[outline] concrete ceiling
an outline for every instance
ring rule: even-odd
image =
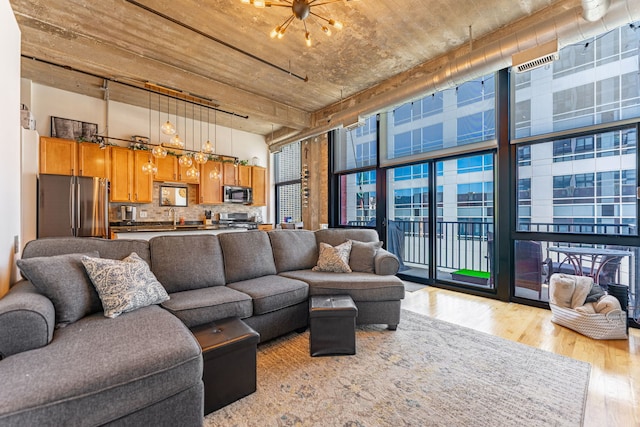
[[[99,98],[104,98],[104,78],[108,79],[109,99],[149,108],[149,93],[135,88],[151,82],[209,99],[221,110],[236,114],[216,114],[218,124],[267,136],[274,130],[282,135],[311,127],[314,114],[337,109],[346,98],[366,97],[368,90],[390,80],[402,81],[402,75],[420,65],[494,35],[508,32],[510,27],[542,10],[547,14],[558,8],[578,7],[580,0],[372,0],[344,1],[313,7],[314,13],[343,22],[344,30],[334,30],[331,38],[324,35],[317,19],[310,17],[306,20],[313,42],[312,48],[305,45],[303,23],[295,19],[281,40],[269,38],[270,31],[292,13],[285,6],[258,9],[239,0],[10,0],[22,33],[22,76],[42,84]]]

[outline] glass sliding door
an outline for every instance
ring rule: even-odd
[[[489,289],[494,289],[493,273],[494,199],[494,158],[492,153],[459,157],[435,163],[437,212],[436,227],[437,231],[435,249],[437,279],[454,281],[468,286]]]
[[[387,170],[387,250],[395,254],[400,260],[400,273],[413,278],[421,278],[425,279],[429,277],[429,183],[428,162],[415,165],[399,167]]]

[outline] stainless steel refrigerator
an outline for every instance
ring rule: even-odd
[[[51,237],[108,237],[108,198],[109,184],[107,179],[94,177],[82,177],[41,174],[38,179],[38,195],[37,234],[38,238]]]

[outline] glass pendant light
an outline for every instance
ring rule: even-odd
[[[186,176],[190,179],[198,179],[200,174],[199,170],[194,166],[196,165],[192,165],[186,172]]]
[[[169,117],[169,99],[167,96],[167,114],[168,112],[167,121],[161,126],[161,130],[163,134],[168,135],[173,135],[176,133],[176,129],[174,125],[170,122]]]
[[[152,151],[152,155],[156,158],[161,159],[165,158],[167,156],[168,152],[162,145],[158,145],[153,147]]]
[[[156,174],[158,170],[156,165],[149,159],[147,163],[142,165],[142,172],[147,175],[152,174]]]
[[[208,155],[204,152],[204,148],[203,150],[205,144],[203,144],[201,150],[194,155],[194,160],[197,164],[201,165],[206,163],[208,159]],[[200,137],[200,141],[202,138],[202,107],[201,105],[199,109],[200,121],[200,125],[199,129]],[[207,119],[207,125],[208,123],[208,117]]]

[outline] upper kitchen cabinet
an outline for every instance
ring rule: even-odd
[[[40,174],[77,175],[77,142],[73,140],[45,137],[40,137],[39,168]]]
[[[253,197],[253,206],[266,206],[266,168],[261,167],[257,166],[251,166],[251,177]]]
[[[110,173],[111,147],[107,146],[103,148],[98,144],[86,142],[78,143],[78,175],[92,177],[110,178]]]
[[[101,149],[99,144],[87,142],[78,143],[74,140],[45,137],[40,137],[40,173],[45,174],[71,175],[97,177],[106,178],[110,178],[110,147]]]
[[[222,181],[218,175],[213,173],[222,171],[223,164],[221,162],[213,161],[208,161],[200,167],[200,173],[199,204],[219,204],[223,203]]]
[[[223,185],[250,187],[251,185],[251,166],[237,165],[231,162],[223,162]]]
[[[147,163],[151,155],[151,152],[140,150],[133,150],[123,147],[112,147],[111,158],[111,181],[110,202],[117,202],[144,203],[152,203],[153,175],[142,173],[142,165]]]
[[[168,155],[163,158],[157,158],[154,160],[157,166],[158,170],[153,179],[156,181],[177,181],[177,165],[176,156]]]
[[[191,167],[192,166],[186,167],[183,166],[178,163],[178,178],[179,182],[189,183],[194,184],[199,184],[199,177],[195,177],[189,178],[187,174],[187,172]],[[199,167],[196,163],[195,167],[199,170]],[[192,158],[193,163],[195,163],[195,160],[194,162]]]

